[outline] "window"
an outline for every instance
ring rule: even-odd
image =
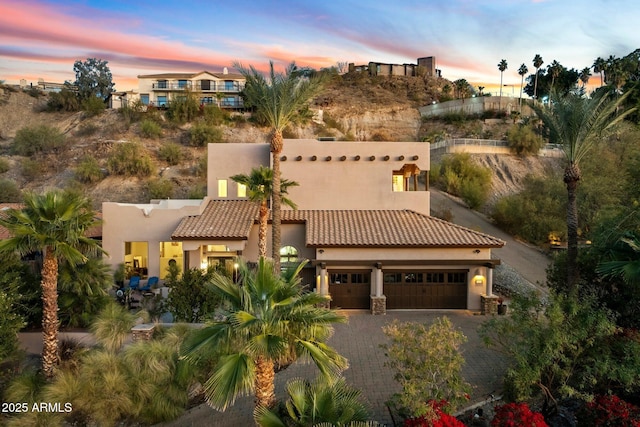
[[[282,263],[293,263],[298,261],[298,252],[296,248],[292,246],[285,246],[280,249],[281,264]]]
[[[392,177],[392,191],[395,192],[401,192],[405,191],[404,186],[404,178],[402,174],[396,174],[395,170]]]
[[[157,99],[157,103],[159,107],[166,107],[167,105],[167,96],[158,96]]]
[[[157,88],[160,89],[167,89],[167,81],[165,80],[159,80],[157,83]]]
[[[237,197],[242,198],[246,198],[247,194],[247,189],[246,185],[238,183],[237,186]]]
[[[160,248],[160,271],[159,275],[160,279],[165,279],[168,275],[170,266],[175,266],[179,267],[180,271],[184,271],[183,258],[184,258],[182,246],[182,242],[167,241],[159,242]]]
[[[231,91],[236,89],[236,85],[234,81],[230,81],[228,80],[224,82],[224,87],[226,91]]]
[[[144,105],[149,105],[149,94],[141,94],[140,97],[141,103]]]
[[[208,105],[213,104],[213,98],[211,97],[202,97],[200,100],[202,105]]]
[[[349,279],[349,275],[346,273],[331,273],[330,276],[330,283],[333,284],[347,284]]]
[[[218,197],[222,198],[226,198],[227,196],[227,180],[225,179],[219,179],[218,182]]]
[[[188,85],[188,81],[186,80],[178,80],[178,88],[183,89],[187,87]]]
[[[140,278],[146,278],[148,275],[148,242],[144,241],[132,241],[128,242],[125,242],[125,249],[124,260],[127,279],[134,275],[140,276]]]
[[[229,107],[233,107],[237,105],[237,101],[235,97],[224,97],[222,100],[222,106]]]

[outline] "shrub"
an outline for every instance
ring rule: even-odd
[[[0,173],[4,173],[8,171],[10,168],[10,164],[8,160],[3,158],[0,158]]]
[[[41,178],[43,174],[47,171],[47,166],[44,162],[29,158],[26,158],[21,160],[21,175],[28,180],[32,181],[38,178]]]
[[[492,427],[509,427],[513,426],[524,427],[548,427],[541,413],[532,411],[526,403],[508,403],[508,404],[497,406],[495,408],[495,414],[491,424]]]
[[[122,143],[115,146],[107,161],[107,168],[111,174],[119,175],[145,177],[151,175],[154,169],[152,162],[149,156],[143,153],[140,145],[136,143]]]
[[[202,110],[204,122],[208,124],[213,126],[217,126],[222,124],[230,120],[230,115],[228,111],[223,110],[216,105],[210,104],[212,105],[205,105]]]
[[[136,99],[136,100],[130,103],[125,103],[119,110],[127,126],[140,120],[145,109],[144,105],[140,99]]]
[[[402,392],[394,394],[391,404],[402,416],[415,417],[423,415],[432,417],[435,409],[431,401],[438,401],[445,399],[448,403],[446,407],[437,407],[442,410],[454,410],[462,403],[468,400],[469,384],[463,380],[462,371],[464,360],[459,350],[466,338],[463,333],[455,329],[447,317],[437,318],[431,326],[417,323],[401,323],[396,321],[382,328],[391,343],[382,346],[389,360],[384,364],[396,371],[395,378],[402,387]]]
[[[82,101],[82,110],[89,116],[95,116],[101,114],[106,109],[106,105],[104,101],[100,98],[96,96],[90,96]]]
[[[438,402],[432,400],[426,403],[432,408],[432,416],[423,415],[419,417],[406,419],[403,424],[403,427],[463,427],[466,425],[451,415],[450,415],[440,409],[449,405],[445,400]]]
[[[148,138],[157,138],[162,136],[162,129],[160,125],[156,122],[152,120],[147,119],[142,121],[141,126],[141,133],[143,137]]]
[[[198,115],[200,111],[200,106],[196,96],[192,93],[187,91],[185,95],[181,96],[178,96],[170,102],[167,113],[167,117],[172,121],[176,123],[192,122]]]
[[[103,177],[103,173],[97,160],[93,156],[87,155],[82,159],[78,165],[75,170],[75,176],[80,182],[87,183],[94,183],[100,181]]]
[[[170,165],[175,165],[179,164],[182,160],[184,156],[180,145],[172,142],[168,142],[163,145],[159,150],[158,154],[161,159],[165,161]]]
[[[507,141],[510,148],[518,155],[536,155],[544,145],[544,141],[542,137],[535,132],[530,125],[516,125],[509,128],[507,132]]]
[[[195,323],[203,321],[208,316],[219,306],[220,299],[209,285],[211,279],[215,273],[227,274],[223,267],[217,271],[214,267],[210,267],[204,272],[198,268],[186,269],[182,277],[178,278],[180,272],[177,270],[170,271],[170,274],[166,280],[166,284],[170,289],[168,297],[165,301],[166,308],[174,317],[175,321]]]
[[[79,111],[80,107],[80,103],[76,92],[68,88],[63,88],[60,92],[54,93],[49,93],[49,99],[47,103],[47,111],[57,111],[72,112]]]
[[[372,134],[371,139],[373,141],[390,141],[391,139],[387,133],[383,131],[377,131]]]
[[[90,136],[96,133],[99,129],[99,127],[93,124],[89,123],[84,123],[80,125],[80,126],[77,131],[76,129],[75,135],[81,137],[85,136]]]
[[[13,296],[10,295],[2,290],[0,290],[0,362],[1,362],[16,352],[18,348],[18,333],[25,324],[21,316],[15,312],[15,306],[16,302]]]
[[[204,156],[199,158],[195,166],[194,174],[198,177],[206,177],[207,175],[207,157],[206,155]]]
[[[189,134],[189,144],[193,146],[198,146],[203,147],[210,143],[218,143],[223,142],[223,135],[222,130],[214,126],[204,123],[197,123],[190,129]]]
[[[171,181],[163,178],[153,180],[148,183],[147,188],[151,199],[164,199],[171,198],[173,194],[173,185]]]
[[[65,143],[65,136],[58,128],[45,125],[40,125],[36,126],[23,128],[17,131],[13,145],[13,152],[18,155],[27,156],[32,156],[39,153],[49,153],[58,151],[64,147]]]
[[[204,185],[199,185],[190,189],[187,196],[187,199],[202,199],[207,195],[207,191],[206,184]]]
[[[444,187],[446,191],[462,198],[471,207],[475,209],[479,207],[487,201],[491,188],[491,169],[479,166],[472,161],[470,156],[467,152],[444,157],[440,166],[440,170],[438,175],[432,175],[438,177],[438,182]]]
[[[640,424],[640,408],[625,401],[614,395],[600,395],[586,405],[584,409],[578,413],[578,419],[579,425],[598,427],[605,426],[636,427]]]
[[[22,194],[20,190],[15,182],[9,179],[1,178],[0,181],[0,202],[5,203],[18,203],[22,201]]]

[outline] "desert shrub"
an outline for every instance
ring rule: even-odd
[[[136,100],[129,103],[123,104],[119,111],[123,118],[126,126],[128,126],[136,122],[140,121],[142,116],[145,109],[144,105],[140,99],[136,99]]]
[[[536,133],[530,125],[516,125],[509,128],[507,132],[507,141],[510,148],[518,155],[536,155],[544,145],[544,141],[542,137]]]
[[[44,95],[44,93],[36,86],[32,86],[27,89],[23,89],[23,92],[27,94],[32,97],[37,98]]]
[[[390,341],[389,345],[383,345],[388,361],[384,364],[396,372],[394,378],[401,384],[402,392],[393,395],[390,405],[399,411],[400,415],[405,417],[434,416],[434,408],[430,401],[447,400],[447,407],[439,408],[449,413],[468,400],[469,384],[464,381],[462,374],[464,359],[460,352],[460,347],[467,339],[461,331],[456,330],[447,317],[436,318],[432,325],[407,322],[403,323],[396,321],[384,327],[383,331]]]
[[[3,158],[0,158],[0,174],[3,173],[7,172],[10,168],[10,164],[8,160]]]
[[[373,141],[390,141],[391,139],[389,135],[384,131],[380,130],[381,131],[377,131],[372,134],[371,139]]]
[[[76,131],[75,134],[77,136],[82,137],[94,135],[99,129],[99,127],[94,124],[90,123],[82,123]]]
[[[150,157],[145,153],[143,153],[142,147],[136,143],[124,143],[115,145],[107,161],[107,167],[110,174],[119,175],[145,177],[153,173],[154,167]]]
[[[207,175],[207,157],[206,155],[199,158],[195,166],[194,174],[198,177],[206,177]]]
[[[489,195],[491,187],[491,170],[476,164],[472,161],[470,155],[466,153],[458,153],[443,158],[441,163],[437,182],[441,184],[447,192],[460,197],[471,207],[475,209],[485,203]]]
[[[202,110],[203,118],[204,122],[208,124],[213,126],[217,126],[222,124],[230,120],[230,116],[229,112],[218,107],[217,105],[212,104],[210,105],[205,105]]]
[[[206,184],[202,184],[204,185],[198,185],[190,189],[187,195],[187,199],[202,199],[207,195],[207,191]]]
[[[181,277],[179,268],[170,271],[165,283],[170,289],[169,295],[165,301],[165,307],[174,317],[175,321],[182,322],[196,323],[201,322],[217,308],[220,302],[220,298],[213,290],[209,284],[214,274],[227,274],[224,267],[217,269],[214,267],[210,267],[204,272],[199,268],[186,269]]]
[[[184,156],[180,145],[172,142],[167,142],[160,148],[158,154],[161,159],[165,161],[170,165],[175,165],[179,164],[182,160]]]
[[[49,93],[49,99],[47,103],[47,111],[55,111],[74,112],[80,110],[80,102],[76,92],[68,88],[63,88],[60,92],[54,93]]]
[[[44,162],[34,159],[29,158],[25,158],[20,161],[21,169],[21,173],[23,177],[30,181],[34,180],[41,177],[47,170],[47,166]]]
[[[16,302],[13,296],[0,289],[0,362],[14,354],[18,348],[18,333],[25,324],[24,320],[15,310],[15,306]]]
[[[101,169],[97,159],[90,155],[86,155],[80,162],[76,168],[74,172],[75,176],[80,182],[87,183],[94,183],[100,181],[103,177],[103,173]]]
[[[223,134],[221,129],[217,127],[201,122],[193,125],[189,132],[188,140],[190,145],[195,146],[203,147],[210,143],[218,143],[223,142]]]
[[[152,120],[146,119],[142,121],[140,127],[141,135],[146,138],[157,138],[162,136],[162,127],[156,122]]]
[[[104,101],[100,98],[96,96],[90,96],[82,101],[82,110],[89,116],[95,116],[100,114],[105,111],[106,105]]]
[[[22,194],[16,183],[12,180],[3,178],[0,178],[0,202],[5,203],[17,203],[22,201]]]
[[[504,405],[496,406],[495,410],[495,414],[491,424],[492,427],[509,427],[513,426],[526,427],[547,427],[547,425],[542,414],[538,412],[531,411],[527,403],[509,403]]]
[[[169,103],[168,109],[166,114],[168,119],[176,123],[192,122],[199,114],[200,110],[200,105],[195,95],[190,92],[186,92],[184,96],[178,96]]]
[[[159,179],[148,181],[147,187],[149,194],[150,198],[155,199],[165,199],[173,197],[173,185],[171,181],[163,178]]]
[[[560,178],[556,175],[549,177],[541,177],[527,176],[523,181],[523,189],[520,193],[503,197],[496,202],[491,213],[491,217],[500,228],[527,241],[537,244],[541,244],[548,241],[549,234],[553,232],[562,239],[566,229],[566,191]]]
[[[345,133],[344,129],[341,123],[337,120],[331,116],[325,111],[323,114],[323,120],[326,126],[330,128],[338,129],[341,133]]]
[[[441,116],[441,118],[440,118],[444,123],[449,124],[461,124],[465,122],[468,118],[466,114],[464,112],[460,111],[458,112],[449,112]]]
[[[66,142],[64,134],[58,128],[45,125],[36,125],[38,126],[25,127],[17,131],[13,145],[13,152],[18,155],[27,156],[32,156],[39,153],[49,153],[59,151],[63,148]]]

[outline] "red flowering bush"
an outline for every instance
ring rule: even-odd
[[[585,409],[580,416],[580,425],[599,427],[607,427],[611,426],[622,427],[640,427],[640,408],[621,399],[617,396],[599,396],[587,404]]]
[[[491,424],[492,427],[548,427],[541,413],[531,411],[531,410],[526,403],[510,403],[495,407],[495,414]]]
[[[429,414],[414,418],[409,418],[404,421],[403,427],[465,427],[464,423],[458,420],[453,416],[442,411],[442,408],[448,406],[448,402],[444,400],[439,401],[429,400],[428,404],[432,410]]]

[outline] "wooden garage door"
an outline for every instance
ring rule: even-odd
[[[467,305],[467,271],[439,271],[435,272],[421,271],[401,271],[399,272],[385,272],[383,292],[387,299],[386,309],[465,309]]]
[[[331,308],[357,309],[370,309],[370,271],[333,271],[329,270],[329,292],[332,299]]]

